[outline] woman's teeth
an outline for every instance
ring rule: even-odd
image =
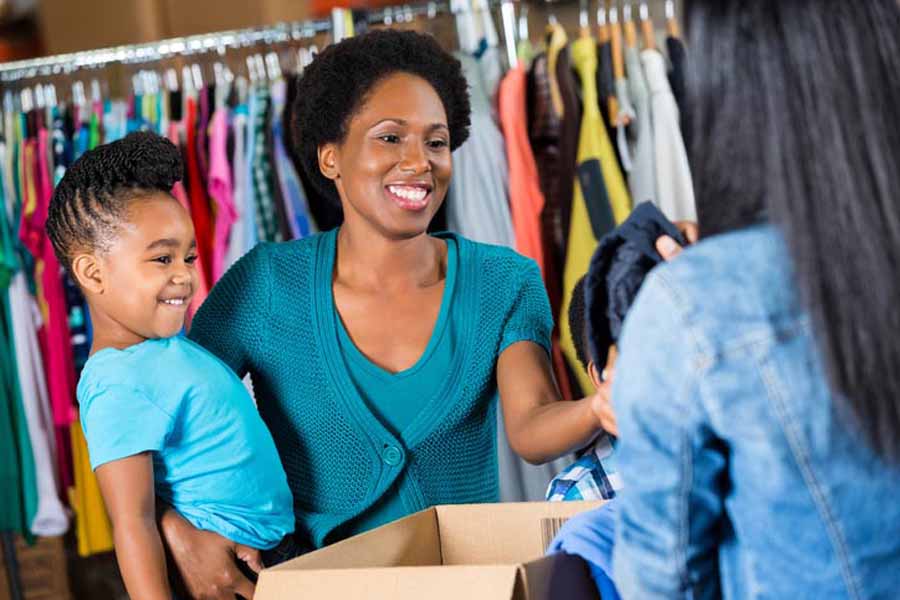
[[[415,202],[420,202],[425,199],[428,193],[426,189],[414,187],[388,186],[388,190],[393,194],[401,198]]]

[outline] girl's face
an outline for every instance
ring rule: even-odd
[[[445,109],[437,93],[427,81],[415,75],[399,72],[383,79],[370,90],[367,100],[349,122],[346,137],[341,144],[324,144],[319,150],[320,167],[325,175],[334,181],[342,201],[346,222],[351,225],[359,219],[390,239],[404,239],[423,234],[445,198],[452,171],[449,131]]]
[[[147,197],[131,200],[125,221],[117,227],[117,234],[109,249],[96,256],[98,287],[92,281],[89,298],[92,308],[100,312],[105,337],[129,344],[137,344],[147,339],[171,337],[181,331],[196,285],[196,246],[192,222],[186,210],[168,194],[158,193]]]

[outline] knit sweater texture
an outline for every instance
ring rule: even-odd
[[[227,271],[196,315],[190,337],[221,358],[241,377],[249,372],[260,413],[271,431],[292,490],[298,535],[315,549],[342,538],[341,527],[373,506],[385,493],[402,493],[405,506],[419,510],[438,504],[497,502],[499,495],[496,441],[497,359],[508,346],[521,341],[535,342],[549,351],[552,316],[537,264],[509,249],[473,242],[450,233],[438,236],[456,238],[459,250],[458,292],[453,301],[464,303],[466,319],[459,326],[458,350],[444,379],[447,389],[425,405],[411,425],[397,435],[391,433],[368,408],[354,387],[339,348],[332,283],[338,229],[297,241],[259,245]]]

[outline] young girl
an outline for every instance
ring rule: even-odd
[[[155,499],[160,498],[196,527],[233,541],[235,554],[257,572],[261,566],[256,549],[271,551],[262,560],[293,555],[291,531],[295,528],[291,493],[271,436],[239,378],[217,358],[180,335],[194,290],[196,251],[193,226],[188,213],[169,193],[183,173],[179,151],[169,142],[150,133],[136,133],[83,155],[67,172],[53,196],[46,228],[57,254],[86,296],[94,329],[93,348],[77,389],[81,419],[94,469],[111,519],[118,560],[131,600],[171,600],[165,556],[156,523]],[[236,592],[251,598],[252,587]]]

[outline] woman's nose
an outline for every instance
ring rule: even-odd
[[[416,174],[431,171],[431,165],[423,144],[417,142],[407,143],[404,149],[403,157],[400,166],[401,171]]]

